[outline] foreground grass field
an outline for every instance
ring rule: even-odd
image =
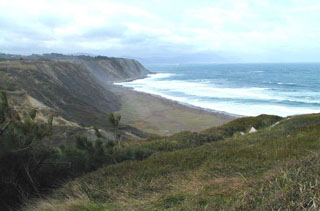
[[[255,118],[243,118],[235,120],[221,127],[209,129],[200,133],[185,132],[168,137],[145,140],[135,143],[127,144],[126,149],[140,149],[142,154],[148,151],[143,161],[129,161],[103,168],[68,183],[47,197],[30,202],[26,206],[25,210],[274,210],[304,210],[318,210],[320,205],[320,114],[312,114],[281,119],[280,117],[262,115]],[[259,131],[251,134],[240,135],[240,132],[247,132],[253,125]]]

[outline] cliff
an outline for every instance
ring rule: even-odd
[[[120,110],[121,104],[119,97],[112,92],[109,88],[113,81],[122,81],[142,77],[149,73],[139,62],[132,60],[103,57],[75,56],[68,56],[57,54],[50,54],[41,56],[37,55],[28,56],[10,55],[0,54],[0,88],[7,91],[11,105],[14,105],[15,109],[22,119],[25,117],[30,109],[37,109],[39,115],[44,121],[51,114],[61,121],[56,121],[56,125],[72,127],[77,126],[80,128],[94,126],[108,130],[111,130],[106,114],[112,112]],[[133,138],[145,137],[144,133],[131,127],[123,125],[124,131],[129,139],[131,135]]]
[[[100,56],[94,57],[81,55],[79,56],[66,55],[58,54],[45,54],[41,56],[37,55],[30,56],[29,58],[44,59],[48,59],[58,61],[67,61],[78,64],[82,65],[88,69],[100,82],[106,83],[122,81],[127,80],[131,80],[143,77],[151,73],[137,61],[132,59],[129,59]]]

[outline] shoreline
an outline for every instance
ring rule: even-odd
[[[137,91],[130,87],[126,87],[122,85],[112,83],[109,87],[113,93],[114,93],[121,99],[121,108],[118,112],[122,115],[122,122],[152,134],[161,135],[171,135],[179,132],[188,130],[191,131],[201,131],[213,127],[222,125],[239,117],[239,116],[203,108],[179,102],[157,95]]]
[[[115,83],[123,83],[130,82],[141,79],[145,79],[150,75],[158,74],[156,73],[148,71],[150,73],[145,76],[138,77],[136,78],[132,78],[115,82],[112,82],[112,86],[116,86],[125,89],[139,93],[147,94],[154,97],[161,98],[161,99],[170,101],[174,103],[179,104],[183,106],[189,107],[193,109],[202,110],[207,112],[216,113],[217,113],[237,118],[245,117],[245,115],[241,115],[227,112],[223,111],[216,110],[193,105],[191,104],[185,103],[167,98],[160,95],[150,93],[141,91],[133,90],[135,89],[131,87],[127,87],[123,85],[117,84]]]
[[[151,95],[155,97],[163,98],[179,104],[185,106],[210,112],[223,114],[237,118],[252,116],[257,116],[261,114],[274,115],[283,117],[307,114],[320,112],[316,98],[308,97],[303,98],[298,96],[290,98],[290,93],[283,94],[279,97],[274,95],[275,91],[268,91],[273,89],[269,87],[251,86],[245,87],[243,93],[231,86],[217,87],[213,86],[213,90],[219,93],[210,95],[211,87],[210,85],[208,89],[204,89],[206,93],[202,94],[202,86],[198,89],[196,84],[186,81],[178,79],[180,85],[176,88],[176,84],[166,84],[166,80],[171,81],[170,77],[171,72],[162,72],[156,73],[154,72],[143,77],[127,80],[113,84],[114,85],[134,91]],[[219,96],[222,98],[226,96],[231,99],[232,102],[228,103],[230,101],[219,100]],[[169,91],[161,91],[161,89],[170,90],[174,92],[177,90],[178,94],[172,93]],[[153,80],[156,83],[159,81],[160,90],[157,89],[157,83],[153,85]],[[217,96],[217,100],[206,99],[208,98]],[[287,89],[279,87],[280,92]],[[315,95],[311,89],[310,96]],[[126,82],[131,82],[132,81],[137,81],[132,84]],[[274,83],[279,85],[287,83]],[[189,94],[196,96],[194,97],[189,97]],[[253,98],[257,95],[258,99]],[[155,76],[159,73],[159,77]],[[185,94],[179,94],[180,92]],[[202,96],[205,98],[202,100]],[[312,98],[310,100],[306,98]],[[175,72],[174,74],[179,74]]]
[[[160,95],[150,93],[141,91],[134,90],[134,89],[135,88],[123,86],[125,85],[111,84],[114,86],[120,87],[127,90],[139,93],[148,95],[156,98],[160,98],[163,100],[169,101],[173,103],[188,107],[193,109],[200,110],[216,114],[219,114],[228,116],[236,118],[247,117],[244,115],[240,115],[227,112],[223,111],[216,110],[193,105],[191,104],[185,103],[167,98]],[[129,81],[122,81],[124,82],[128,82],[145,78],[145,77],[142,78],[132,79]],[[118,83],[117,81],[116,83]]]

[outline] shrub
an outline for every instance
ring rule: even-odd
[[[43,184],[52,185],[52,182],[47,180],[47,177],[43,177],[42,173],[47,174],[43,167],[56,156],[56,151],[48,145],[45,138],[49,136],[51,132],[51,125],[47,124],[39,124],[29,121],[25,121],[25,123],[17,122],[10,118],[10,115],[5,115],[9,110],[8,105],[2,101],[1,104],[1,110],[0,112],[5,122],[9,122],[0,135],[0,173],[1,171],[0,180],[0,205],[3,210],[9,206],[17,204],[21,199],[35,193],[39,193]],[[2,92],[2,100],[5,99]],[[51,169],[48,169],[52,173]]]

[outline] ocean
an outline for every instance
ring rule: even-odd
[[[151,65],[146,67],[154,73],[143,79],[139,79],[131,82],[117,83],[119,85],[132,88],[137,91],[153,94],[185,104],[226,113],[234,114],[242,116],[255,116],[261,114],[272,114],[281,116],[285,116],[320,112],[320,64],[316,63],[298,63],[282,64],[279,63],[275,64],[219,64],[175,65]]]

